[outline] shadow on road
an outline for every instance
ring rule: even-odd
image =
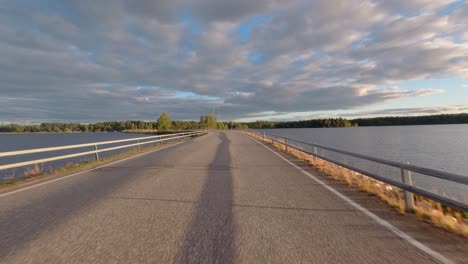
[[[207,178],[204,185],[201,193],[199,202],[193,213],[191,225],[187,229],[184,242],[176,258],[176,263],[223,263],[228,264],[234,262],[234,228],[232,208],[233,190],[232,176],[230,169],[219,170],[220,167],[230,168],[231,163],[229,149],[231,141],[227,138],[225,133],[220,133],[219,138],[222,142],[218,147],[213,162],[209,165]]]

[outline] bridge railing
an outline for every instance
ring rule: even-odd
[[[289,148],[294,149],[350,170],[399,188],[404,191],[404,195],[405,207],[407,211],[414,211],[414,194],[422,196],[441,203],[441,204],[466,212],[468,211],[468,205],[460,201],[446,197],[436,193],[414,186],[412,179],[411,172],[418,173],[425,176],[437,178],[464,185],[468,185],[468,176],[460,175],[408,164],[383,159],[330,147],[280,136],[268,134],[250,130],[247,132],[255,134],[260,137],[265,141],[269,141],[284,145],[286,150]],[[366,170],[361,169],[351,165],[331,159],[322,155],[318,154],[318,149],[325,150],[376,163],[386,165],[397,168],[401,171],[401,181],[391,179]],[[310,150],[303,149],[290,143],[298,143],[305,146],[309,146]]]
[[[22,150],[4,152],[0,152],[0,157],[6,157],[37,153],[42,153],[54,151],[73,149],[87,147],[93,147],[93,150],[45,158],[0,165],[0,170],[10,169],[48,162],[95,154],[95,160],[99,160],[99,153],[115,150],[133,147],[140,149],[143,145],[160,142],[167,142],[201,135],[206,133],[206,131],[195,131],[193,132],[187,132],[163,135],[141,137],[125,139],[78,144],[53,147]],[[127,144],[104,148],[99,148],[97,147],[111,144],[116,144],[119,143],[130,143]]]

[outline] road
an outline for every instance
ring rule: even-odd
[[[236,132],[213,133],[184,143],[87,172],[0,197],[0,263],[298,263],[439,263],[432,257],[393,233],[310,178],[263,146],[244,135]]]

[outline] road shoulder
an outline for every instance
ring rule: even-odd
[[[265,146],[301,169],[311,174],[321,181],[328,185],[351,200],[405,233],[419,242],[456,263],[464,263],[468,257],[468,253],[466,246],[468,239],[448,232],[440,228],[437,228],[426,222],[420,220],[413,214],[409,214],[403,215],[390,207],[377,197],[362,191],[355,187],[349,186],[345,182],[333,179],[310,165],[305,161],[301,160],[289,153],[274,148],[270,145],[259,142],[245,135],[254,142]]]

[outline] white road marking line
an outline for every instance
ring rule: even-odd
[[[421,243],[414,238],[407,234],[388,222],[371,212],[336,190],[319,179],[301,168],[284,157],[264,144],[255,139],[251,137],[250,138],[270,151],[294,167],[299,170],[310,178],[318,183],[324,187],[328,190],[342,199],[369,217],[379,224],[383,226],[392,232],[399,237],[405,240],[420,250],[424,252],[442,263],[447,264],[456,264],[444,256]]]
[[[34,188],[53,182],[65,179],[71,177],[75,176],[95,170],[111,165],[131,159],[151,153],[171,147],[187,142],[188,141],[186,141],[174,144],[160,148],[143,153],[139,154],[119,160],[97,167],[87,170],[79,172],[65,176],[54,179],[39,183],[26,187],[15,190],[1,194],[0,193],[0,198],[5,196],[24,191],[30,189]]]

